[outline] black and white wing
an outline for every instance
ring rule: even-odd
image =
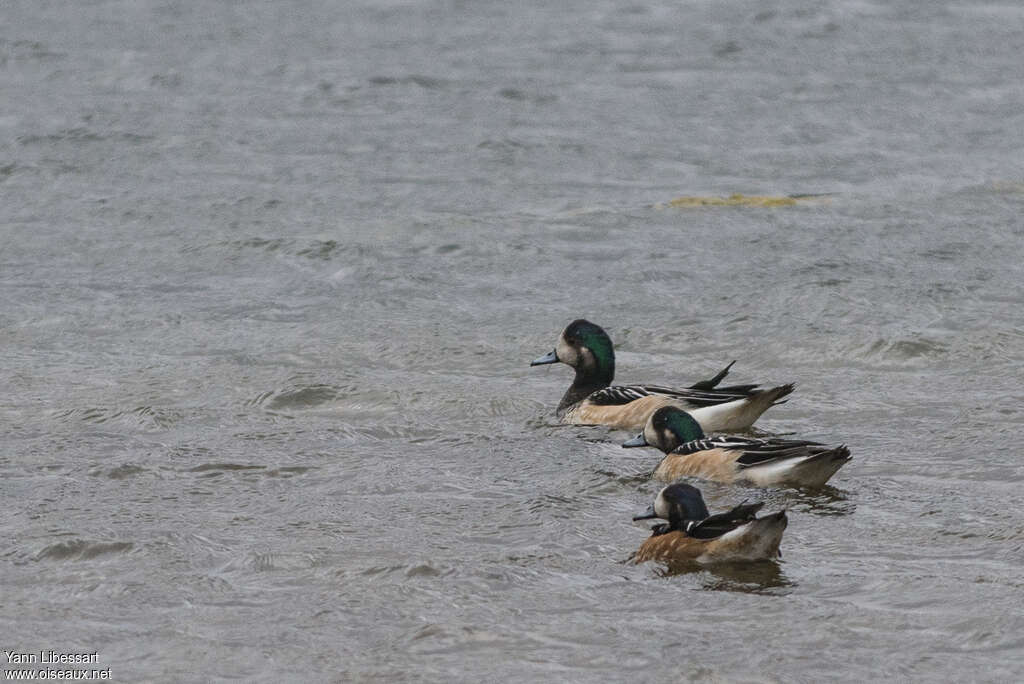
[[[756,512],[764,506],[763,501],[753,504],[741,504],[724,513],[712,515],[702,520],[688,523],[685,529],[687,535],[700,539],[709,539],[718,537],[756,518]]]
[[[769,438],[765,439],[753,440],[755,443],[741,447],[744,453],[737,460],[737,466],[741,468],[789,459],[809,457],[830,450],[828,446],[817,442],[802,440],[793,440],[777,438]]]
[[[760,442],[762,440],[733,436],[714,436],[690,441],[679,445],[673,452],[677,454],[686,455],[714,449],[742,449]]]
[[[826,445],[813,441],[776,438],[748,438],[736,436],[715,436],[683,443],[672,452],[685,455],[713,449],[740,450],[744,453],[737,459],[737,464],[742,468],[774,461],[808,456],[829,450]]]
[[[588,402],[595,405],[618,405],[627,404],[644,397],[652,395],[644,386],[610,386],[591,393],[587,398]]]
[[[704,390],[691,388],[675,389],[661,386],[647,385],[641,387],[649,393],[666,396],[680,400],[693,407],[698,408],[716,405],[749,397],[759,385],[751,384]]]
[[[605,388],[588,395],[587,402],[597,405],[619,405],[629,403],[641,398],[654,395],[672,398],[692,408],[711,406],[749,397],[758,385],[744,385],[708,390],[688,388],[676,389],[653,385],[619,385]]]

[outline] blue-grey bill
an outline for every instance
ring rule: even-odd
[[[628,440],[620,445],[624,448],[639,447],[647,446],[648,444],[645,438],[643,432],[635,437]]]
[[[652,503],[647,509],[644,513],[633,517],[634,522],[635,521],[656,518],[658,517]]]
[[[550,352],[534,360],[530,364],[530,366],[542,365],[556,363],[559,361],[555,349]]]

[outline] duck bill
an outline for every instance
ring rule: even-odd
[[[649,446],[643,432],[635,437],[626,441],[627,442],[622,443],[622,448],[629,448]]]
[[[633,521],[638,521],[643,520],[657,518],[658,516],[652,503],[647,509],[644,513],[633,517]]]
[[[550,364],[559,362],[556,351],[552,350],[551,352],[534,360],[530,364],[530,366],[534,366]]]

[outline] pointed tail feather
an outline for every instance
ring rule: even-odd
[[[751,520],[755,518],[757,512],[764,506],[764,502],[758,502],[753,504],[741,503],[726,513],[730,520],[738,521],[743,520]]]
[[[748,395],[756,391],[759,386],[758,384],[746,384],[742,385],[735,385],[715,388],[715,391],[725,393],[732,393]]]
[[[795,390],[795,383],[790,383],[765,390],[758,390],[752,393],[752,397],[758,397],[759,402],[764,402],[767,407],[785,403],[785,401],[778,401],[783,397],[787,396]]]
[[[690,386],[689,389],[702,390],[712,390],[724,379],[729,372],[730,369],[736,361],[734,360],[712,378],[708,380],[701,381]]]
[[[852,459],[849,449],[846,445],[841,445],[836,448],[822,451],[814,455],[805,461],[801,465],[812,463],[818,463],[828,461],[840,461],[844,463]]]

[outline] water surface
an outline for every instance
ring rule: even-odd
[[[627,681],[1018,680],[1024,668],[1024,512],[1020,510],[1023,340],[1024,10],[1012,3],[544,3],[100,2],[6,2],[0,33],[0,343],[5,359],[0,375],[0,586],[2,650],[94,651],[118,681],[473,681]],[[557,425],[551,412],[572,376],[567,367],[528,368],[571,319],[584,316],[606,327],[616,343],[619,380],[688,385],[735,359],[736,382],[799,383],[791,401],[765,415],[757,428],[849,445],[855,458],[820,493],[701,485],[712,510],[757,498],[791,511],[781,562],[674,574],[624,562],[648,532],[630,519],[654,496],[655,453],[618,448],[626,433]],[[671,208],[672,198],[820,194],[795,206]]]

